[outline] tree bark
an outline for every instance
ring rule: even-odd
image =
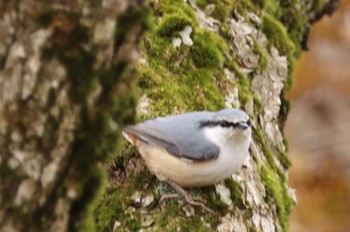
[[[95,231],[94,222],[92,215],[97,195],[103,188],[105,172],[101,164],[115,147],[117,138],[120,134],[120,127],[133,118],[135,102],[131,91],[134,83],[136,46],[144,26],[143,16],[146,11],[141,1],[82,1],[78,2],[62,1],[0,1],[0,163],[0,231],[66,231],[70,230]],[[121,21],[125,22],[122,26],[117,24]]]
[[[134,231],[138,230],[163,231],[288,231],[288,217],[295,203],[294,193],[287,185],[287,171],[290,165],[287,155],[287,146],[282,130],[288,111],[288,102],[283,95],[290,86],[294,59],[305,49],[309,25],[326,13],[330,12],[337,1],[252,1],[150,1],[150,14],[141,1],[122,1],[118,0],[69,2],[63,1],[11,1],[0,1],[0,209],[0,231]],[[207,201],[207,206],[221,215],[215,217],[185,204],[181,199],[170,201],[158,207],[157,198],[173,190],[150,174],[136,150],[125,143],[117,149],[121,128],[134,120],[135,108],[134,92],[141,97],[137,108],[141,119],[196,110],[218,110],[224,107],[240,107],[251,116],[254,134],[249,157],[240,171],[224,182],[212,187],[191,189],[190,193]],[[145,25],[152,25],[142,40],[138,58],[136,48]],[[179,33],[187,26],[191,26],[190,43]],[[173,45],[173,38],[181,41],[179,48]],[[109,179],[106,185],[104,171],[106,167]]]

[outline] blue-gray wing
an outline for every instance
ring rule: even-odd
[[[146,121],[135,126],[129,126],[124,129],[124,132],[131,134],[141,141],[161,147],[167,150],[168,153],[180,158],[185,158],[194,161],[200,161],[216,159],[220,153],[220,148],[213,143],[206,139],[200,128],[198,127],[198,123],[202,118],[203,120],[212,114],[209,112],[196,112],[183,115],[166,117]]]

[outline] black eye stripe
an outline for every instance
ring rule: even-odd
[[[236,127],[237,125],[238,124],[228,122],[228,121],[223,120],[221,121],[220,122],[220,126],[228,128],[229,127]]]
[[[201,121],[199,126],[200,128],[207,127],[212,127],[219,126],[227,128],[231,127],[234,128],[238,126],[240,124],[238,123],[232,123],[225,120],[220,120],[222,121]]]

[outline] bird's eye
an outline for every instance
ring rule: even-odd
[[[228,122],[224,120],[220,122],[220,126],[223,127],[229,127],[229,122]]]
[[[249,118],[246,123],[247,123],[248,126],[251,126],[251,120]]]

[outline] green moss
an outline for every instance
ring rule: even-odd
[[[288,153],[283,153],[285,152],[281,153],[280,152],[279,158],[278,158],[281,163],[286,170],[290,168],[291,166],[291,162],[288,157],[287,154]]]
[[[140,158],[139,155],[133,147],[123,151],[123,155],[117,156],[114,163],[115,164],[110,167],[116,169],[116,172],[123,173],[129,178],[125,183],[110,185],[101,199],[99,205],[95,210],[95,216],[97,224],[96,231],[112,231],[114,222],[117,220],[121,223],[121,227],[134,231],[141,229],[141,216],[139,211],[132,212],[128,212],[129,209],[141,207],[136,205],[131,198],[132,194],[137,191],[144,191],[142,192],[152,191],[155,185],[155,178],[148,170],[144,169],[127,168],[127,164],[131,158],[135,159]],[[118,178],[119,176],[114,177]]]
[[[197,29],[194,38],[194,45],[190,48],[183,46],[178,49],[174,49],[170,41],[163,39],[152,32],[148,32],[144,40],[143,47],[148,55],[148,65],[140,65],[139,69],[139,87],[153,100],[158,103],[152,105],[152,113],[155,115],[164,115],[171,114],[175,108],[181,111],[206,110],[217,110],[224,107],[224,97],[217,85],[218,78],[223,77],[222,71],[219,72],[213,68],[221,67],[224,61],[224,57],[222,53],[229,48],[222,39],[213,33],[205,30]],[[199,69],[193,69],[194,63]],[[179,65],[179,57],[182,57],[181,63]]]
[[[207,228],[203,222],[203,220],[211,224],[211,228],[215,228],[217,226],[211,222],[216,217],[203,215],[201,213],[197,212],[193,215],[189,217],[184,215],[185,213],[181,206],[180,206],[174,201],[168,201],[167,203],[166,212],[160,212],[158,211],[152,214],[156,224],[152,227],[152,231],[189,231],[187,232],[194,231],[198,231],[205,232],[211,229]],[[171,220],[168,219],[171,218]]]
[[[81,198],[73,204],[71,208],[71,212],[76,210],[83,213],[79,214],[78,212],[73,213],[73,215],[79,215],[84,219],[77,229],[77,230],[82,232],[85,231],[96,231],[95,225],[95,221],[93,213],[99,202],[100,196],[101,198],[104,191],[104,186],[106,186],[106,179],[105,170],[101,167],[99,168],[95,168],[90,172],[89,176],[84,177],[87,178],[83,189],[81,189]],[[76,224],[72,221],[70,225]],[[91,186],[95,186],[92,189]]]
[[[239,80],[240,88],[243,90],[240,92],[244,93],[243,92],[247,94],[251,94],[249,93],[250,89],[250,82],[248,76],[238,71],[239,72],[235,72],[235,73]]]
[[[181,217],[179,221],[180,229],[180,231],[188,232],[192,232],[195,228],[196,231],[204,232],[208,231],[208,229],[204,224],[200,216],[195,216],[191,218],[189,218]]]
[[[258,98],[254,93],[253,97],[254,107],[255,112],[260,114],[261,112],[262,114],[263,107],[263,103],[260,98]]]
[[[231,179],[226,179],[225,182],[225,186],[230,189],[231,199],[234,207],[237,207],[242,210],[246,208],[246,207],[244,204],[244,195],[239,183]]]
[[[142,67],[139,69],[140,73],[140,84],[142,84],[143,90],[149,97],[157,102],[157,104],[152,105],[152,111],[156,114],[171,114],[174,109],[176,108],[180,110],[218,110],[224,107],[224,99],[221,92],[216,86],[216,81],[212,72],[205,69],[199,69],[186,72],[175,75],[163,67],[158,65],[157,67]],[[161,72],[163,76],[159,76]]]
[[[278,1],[264,0],[258,0],[258,2],[260,2],[262,9],[263,9],[271,15],[276,15],[278,13],[279,9],[279,3]]]
[[[228,50],[228,46],[222,38],[212,32],[205,30],[198,29],[194,35],[193,39],[194,43],[191,49],[191,57],[193,61],[196,66],[201,68],[205,67],[210,68],[218,68],[222,67],[225,59],[223,53],[223,52]]]
[[[173,36],[180,31],[184,29],[184,27],[188,25],[192,25],[192,20],[188,16],[181,14],[177,13],[173,13],[173,14],[166,15],[161,21],[161,22],[157,28],[157,33],[161,36],[169,36],[167,37]]]
[[[254,41],[253,46],[253,51],[257,53],[258,55],[259,53],[259,57],[258,70],[261,71],[265,71],[267,67],[268,63],[268,61],[267,57],[265,53],[258,43],[259,42]]]
[[[196,3],[199,7],[204,8],[208,3],[208,1],[206,0],[196,0]]]
[[[221,25],[219,28],[219,32],[221,36],[222,37],[227,40],[229,41],[230,37],[231,39],[230,31],[229,27],[225,24]]]
[[[230,11],[230,9],[226,7],[228,6],[221,4],[223,5],[217,5],[214,10],[212,14],[213,17],[216,18],[222,22],[224,22],[228,16]]]
[[[161,0],[163,1],[158,1],[158,3],[154,5],[158,5],[157,6],[154,10],[156,15],[160,14],[161,15],[165,15],[169,14],[178,13],[185,16],[189,17],[194,24],[196,23],[196,15],[194,11],[191,6],[182,0]]]
[[[200,198],[207,202],[205,204],[208,208],[221,215],[224,215],[228,210],[228,206],[220,200],[220,199],[216,193],[215,188],[214,186],[209,186],[205,187],[197,188],[190,189],[191,196],[195,197],[196,198]],[[213,215],[207,214],[202,214],[206,216],[206,221],[210,222],[211,226],[216,226],[219,222],[217,217],[209,218]],[[199,210],[200,209],[196,210],[199,211]]]
[[[258,14],[269,17],[270,22],[266,23],[271,25],[277,23],[281,23],[285,29],[286,33],[282,34],[286,34],[289,39],[293,43],[294,47],[293,51],[291,53],[292,56],[297,57],[300,55],[302,49],[301,45],[304,41],[305,33],[307,33],[308,28],[308,10],[307,3],[299,0],[281,1],[257,0],[252,1],[263,11],[256,11]],[[314,9],[321,9],[323,1],[322,0],[318,1],[314,1],[313,4]],[[267,29],[267,33],[264,34],[275,34],[270,32],[276,29],[280,31],[278,24],[273,26],[274,29]],[[277,47],[282,55],[286,55],[288,52],[281,51],[285,49],[278,47],[277,43],[272,44]],[[279,46],[289,46],[287,41],[285,39],[281,39],[285,41],[278,41],[281,42]],[[276,38],[280,38],[284,37],[279,31],[277,36],[276,34]]]
[[[285,152],[288,153],[289,151],[289,145],[288,141],[284,136],[283,141],[283,143],[285,147]]]
[[[238,88],[238,95],[239,101],[243,106],[249,102],[251,98],[251,94],[248,92],[246,92],[244,88],[241,88],[241,86],[237,86]]]
[[[231,3],[233,7],[234,11],[235,10],[241,15],[248,21],[249,21],[248,12],[252,12],[256,14],[259,14],[261,10],[260,9],[254,0],[248,0],[250,1],[244,0],[232,0]]]
[[[241,72],[239,70],[238,64],[234,61],[226,64],[229,68],[233,70],[235,74],[239,81],[240,82],[235,84],[238,89],[238,94],[239,100],[242,105],[244,105],[250,101],[254,95],[250,89],[250,81],[248,77],[248,76]]]
[[[305,35],[309,27],[308,22],[308,16],[307,12],[308,10],[307,3],[299,0],[283,1],[255,0],[248,1],[236,0],[232,3],[234,8],[249,21],[249,17],[247,16],[247,12],[253,12],[262,18],[263,26],[267,27],[263,29],[266,30],[265,34],[269,34],[268,39],[275,37],[276,41],[271,44],[279,49],[281,55],[286,55],[294,45],[290,55],[297,57],[300,55],[302,49],[301,45],[304,41]],[[322,9],[324,2],[323,0],[318,0],[313,2],[313,9],[317,10]],[[264,17],[268,17],[267,21],[266,23]]]
[[[255,141],[259,141],[265,157],[266,158],[268,167],[276,173],[281,180],[286,181],[286,176],[283,170],[280,169],[276,164],[274,158],[274,154],[271,150],[269,145],[265,138],[263,137],[263,133],[261,129],[258,127],[253,129],[253,137]],[[278,158],[282,165],[286,165],[286,167],[289,165],[288,162],[289,161],[287,155],[286,157],[284,153],[279,152],[279,154]]]
[[[96,210],[96,214],[95,212],[96,217],[97,225],[96,231],[112,231],[113,227],[113,224],[116,220],[120,222],[122,227],[133,231],[137,230],[141,228],[141,226],[138,214],[134,215],[131,217],[126,211],[132,202],[128,198],[132,192],[131,192],[129,188],[110,188],[106,194],[103,197],[100,202],[100,206]]]
[[[196,24],[196,16],[191,7],[187,4],[182,1],[165,0],[155,4],[155,10],[154,8],[155,13],[163,16],[160,21],[155,27],[155,31],[159,36],[166,37],[172,37],[177,35],[180,31],[184,29],[184,27],[190,25],[193,29]],[[158,18],[155,14],[153,18],[155,22],[157,17]],[[149,35],[153,34],[154,32],[153,30]]]
[[[309,27],[309,22],[308,9],[307,2],[295,0],[289,1],[280,1],[281,9],[279,15],[279,20],[284,24],[288,31],[288,33],[295,46],[294,57],[298,57],[302,50],[302,44],[305,38],[305,34],[308,33]]]
[[[288,76],[283,88],[283,91],[286,92],[291,89],[292,85],[293,85],[294,69],[295,58],[291,55],[290,54],[287,58],[288,64]]]
[[[150,66],[146,67],[139,67],[139,74],[140,78],[139,80],[139,84],[142,84],[143,91],[152,99],[158,103],[152,105],[152,114],[157,115],[164,115],[171,114],[176,107],[183,112],[188,107],[185,103],[185,98],[178,93],[182,91],[180,83],[173,81],[176,80],[174,75],[161,65],[157,65],[159,66],[153,68]]]
[[[147,33],[143,41],[143,48],[147,54],[147,57],[149,57],[149,63],[154,66],[161,65],[169,69],[175,69],[176,67],[176,62],[178,58],[178,56],[182,55],[186,56],[187,52],[188,49],[185,48],[184,50],[178,51],[174,49],[170,39],[166,38],[163,38],[158,36],[153,33],[149,32],[150,33]]]
[[[264,136],[261,128],[259,127],[261,126],[257,126],[253,131],[253,137],[255,141],[259,141],[260,144],[268,164],[270,168],[276,172],[282,180],[286,179],[285,175],[282,170],[279,169],[276,164],[274,159],[274,155],[269,146],[269,145]],[[286,160],[282,160],[285,162],[286,164]]]
[[[224,99],[220,91],[216,85],[216,81],[211,72],[201,69],[197,69],[199,70],[194,70],[187,73],[181,76],[181,80],[183,81],[184,86],[190,87],[187,90],[187,95],[192,98],[192,100],[196,99],[196,105],[195,103],[197,109],[205,109],[209,110],[214,111],[224,108]],[[198,91],[193,91],[196,90]]]
[[[281,24],[277,19],[271,16],[267,16],[263,17],[261,28],[269,39],[269,44],[275,46],[279,51],[280,55],[286,55],[288,62],[288,77],[286,82],[284,86],[284,92],[290,89],[292,85],[294,64],[295,57],[299,56],[301,49],[301,45],[302,37],[306,26],[306,19],[303,15],[295,17],[291,16],[294,11],[300,11],[295,9],[295,6],[285,5],[287,3],[283,2],[279,13],[277,17],[282,18],[282,22],[286,23],[286,27]],[[284,21],[282,17],[287,17]],[[286,15],[290,15],[289,19]],[[261,64],[264,64],[263,60]],[[259,64],[261,61],[259,59]]]
[[[212,0],[197,0],[196,2],[198,6],[202,8],[203,9],[209,4],[213,4],[214,6],[213,12],[211,12],[210,16],[215,18],[221,21],[222,22],[224,22],[231,12],[234,6],[232,1],[228,1]]]
[[[274,46],[279,50],[280,55],[286,55],[293,54],[295,48],[294,43],[290,39],[285,27],[278,21],[272,17],[270,16],[265,16],[262,21],[262,25],[261,26],[263,31],[269,40],[269,43]]]
[[[277,207],[277,213],[280,225],[284,231],[288,231],[288,217],[295,203],[288,193],[284,181],[279,179],[275,172],[266,166],[262,166],[260,169],[260,176],[263,183],[266,189],[267,195],[266,194],[267,201],[273,199]]]
[[[196,213],[190,217],[186,217],[183,208],[186,203],[182,198],[177,198],[165,201],[166,206],[162,210],[155,204],[149,209],[143,209],[143,214],[136,204],[130,198],[135,191],[148,192],[150,191],[158,194],[157,198],[164,194],[168,194],[174,191],[169,185],[163,182],[159,182],[147,169],[139,173],[134,173],[128,169],[128,179],[122,186],[113,186],[108,189],[103,197],[99,206],[95,212],[98,227],[96,231],[111,231],[116,220],[121,223],[120,227],[131,231],[135,231],[141,229],[141,217],[150,210],[149,214],[154,221],[152,228],[153,231],[176,231],[178,227],[183,231],[193,231],[194,228],[199,231],[206,231],[208,230],[202,222],[202,218],[209,223],[214,228],[219,222],[218,218],[203,213],[199,210],[195,209]],[[197,188],[192,191],[188,190],[189,194],[195,197],[201,197],[205,190],[201,188]],[[208,205],[219,207],[220,201],[216,201],[209,195]],[[134,212],[127,212],[133,208],[137,210]],[[120,162],[124,162],[121,157],[119,157]],[[166,219],[171,217],[171,220]],[[130,158],[134,156],[132,154]]]
[[[323,0],[315,0],[314,2],[313,0],[312,9],[317,13],[321,12],[324,8],[325,1]]]
[[[222,1],[216,0],[215,3],[215,8],[213,12],[212,13],[212,17],[213,17],[221,21],[222,22],[224,22],[229,15],[233,8],[233,6],[231,3],[231,1]]]

